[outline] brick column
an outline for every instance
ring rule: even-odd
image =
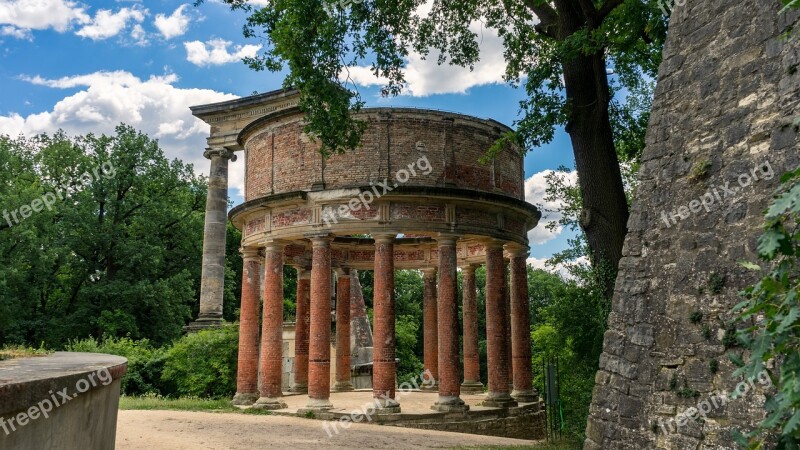
[[[423,381],[422,390],[436,390],[438,386],[439,375],[438,344],[437,303],[437,269],[433,268],[423,269],[424,281],[423,312],[423,329],[424,363],[425,378]]]
[[[350,321],[351,295],[350,269],[345,268],[337,270],[336,313],[336,383],[334,387],[334,391],[341,392],[351,391],[354,389],[351,380],[351,345],[350,341],[351,331]]]
[[[465,411],[469,408],[460,397],[459,344],[459,332],[457,282],[457,261],[456,246],[457,236],[441,235],[437,239],[439,254],[438,319],[438,337],[439,349],[438,354],[439,376],[439,396],[432,409],[446,412]]]
[[[261,347],[260,360],[260,397],[253,407],[257,409],[279,409],[286,408],[286,404],[281,401],[282,352],[283,344],[282,336],[283,320],[283,257],[284,245],[280,243],[268,243],[265,248],[264,279],[264,292]]]
[[[312,410],[326,410],[332,408],[330,401],[330,348],[331,326],[331,252],[329,236],[316,236],[311,239],[313,248],[310,305],[310,329],[308,402],[305,409]]]
[[[506,332],[505,337],[506,353],[508,360],[508,376],[509,392],[512,392],[513,388],[513,373],[512,354],[511,325],[511,297],[509,283],[509,273],[508,268],[509,264],[509,260],[504,258],[503,263],[503,293],[506,311],[504,316],[505,322],[505,328]]]
[[[462,268],[463,282],[463,298],[462,302],[464,381],[461,386],[461,391],[465,393],[484,393],[484,386],[480,379],[480,374],[478,340],[478,320],[477,297],[475,278],[476,265],[469,265]]]
[[[233,399],[233,405],[251,405],[259,399],[258,384],[259,348],[259,299],[261,263],[258,248],[243,248],[241,252],[243,261],[242,287],[239,326],[238,364],[237,377],[237,392]]]
[[[296,268],[298,277],[297,288],[295,335],[294,381],[291,391],[299,393],[308,393],[308,388],[309,341],[310,313],[310,295],[311,273],[309,270],[299,267]]]
[[[508,313],[504,296],[503,287],[505,275],[505,267],[502,244],[498,242],[491,242],[486,245],[486,318],[487,350],[488,382],[488,398],[483,402],[483,406],[500,407],[516,406],[518,404],[509,395],[508,368],[511,362],[507,354],[508,348],[506,342],[508,331],[506,327],[506,317]]]
[[[400,405],[395,399],[396,376],[395,335],[394,263],[394,241],[397,234],[384,234],[382,235],[373,235],[375,242],[374,282],[374,327],[373,390],[376,412],[380,414],[400,413]]]
[[[204,156],[211,161],[210,173],[208,184],[204,231],[200,300],[200,310],[198,319],[186,327],[186,331],[196,331],[206,328],[219,326],[223,321],[223,306],[227,215],[228,183],[228,161],[236,161],[236,154],[224,148],[215,148],[204,151]]]
[[[514,248],[509,250],[511,257],[510,277],[511,317],[512,360],[513,374],[513,386],[512,397],[520,403],[535,402],[538,398],[533,388],[532,381],[530,319],[528,288],[527,257],[527,249],[518,249]]]

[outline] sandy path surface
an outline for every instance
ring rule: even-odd
[[[329,438],[323,427],[323,421],[281,416],[263,416],[226,413],[210,413],[175,411],[136,411],[120,410],[117,431],[116,448],[121,450],[138,449],[146,450],[177,449],[249,449],[260,448],[283,449],[384,449],[450,448],[457,446],[496,445],[531,445],[530,441],[496,437],[411,429],[367,424],[351,424],[349,429],[340,429]]]

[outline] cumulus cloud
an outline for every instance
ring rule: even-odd
[[[39,0],[35,1],[25,0],[0,0],[0,25],[5,25],[2,29],[3,35],[21,38],[30,38],[30,31],[50,29],[63,33],[68,30],[75,24],[84,24],[90,22],[90,18],[83,7],[72,1],[66,0]]]
[[[540,269],[551,273],[555,273],[566,279],[574,279],[569,270],[570,266],[585,265],[589,265],[589,260],[585,257],[581,257],[572,262],[559,264],[557,266],[547,265],[547,259],[542,259],[533,257],[527,258],[527,263],[535,269]]]
[[[195,65],[202,66],[221,65],[234,62],[237,62],[246,57],[255,57],[262,45],[234,45],[231,53],[228,49],[233,43],[222,39],[212,39],[206,42],[196,41],[185,42],[184,45],[187,52],[187,60]]]
[[[110,10],[102,9],[98,11],[93,19],[74,34],[94,40],[101,40],[116,36],[128,26],[129,22],[141,23],[144,19],[148,12],[144,10],[135,7],[133,8],[122,8],[115,13]]]
[[[189,16],[185,14],[185,10],[189,4],[183,4],[178,7],[169,17],[164,14],[157,14],[154,23],[155,26],[165,39],[171,39],[182,35],[186,33],[188,29],[191,20]]]
[[[526,201],[536,206],[542,211],[543,215],[542,219],[537,227],[530,231],[528,236],[531,244],[541,244],[554,239],[563,231],[563,227],[560,226],[553,230],[546,229],[547,223],[559,220],[562,216],[559,211],[564,207],[563,203],[559,201],[546,201],[547,176],[555,172],[552,170],[546,170],[533,175],[525,181],[525,195]],[[568,174],[564,174],[568,183],[574,186],[577,182],[577,172],[574,171]]]
[[[33,84],[58,89],[82,89],[58,101],[51,110],[25,116],[15,113],[0,117],[0,134],[15,136],[21,134],[30,135],[62,129],[73,135],[85,134],[90,132],[112,134],[116,125],[126,123],[158,139],[168,158],[177,158],[194,165],[195,173],[207,175],[208,161],[202,157],[210,127],[191,115],[190,106],[236,99],[237,96],[206,89],[184,89],[175,87],[178,78],[174,73],[141,79],[126,71],[109,72],[99,72],[56,79],[47,79],[37,76],[21,78]],[[230,186],[243,192],[244,182],[243,164],[235,163],[231,165]]]

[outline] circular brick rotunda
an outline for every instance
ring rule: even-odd
[[[430,385],[439,388],[434,410],[463,411],[469,407],[460,399],[461,391],[484,391],[479,375],[478,326],[475,279],[475,267],[486,264],[486,331],[489,374],[486,406],[505,407],[536,400],[532,386],[527,277],[528,231],[537,225],[541,213],[524,200],[523,153],[517,148],[505,148],[489,161],[482,161],[491,145],[510,129],[495,121],[438,111],[401,108],[364,109],[357,117],[368,124],[359,149],[323,158],[317,143],[303,132],[303,118],[296,91],[278,91],[232,101],[192,108],[193,113],[211,125],[207,157],[212,160],[204,248],[200,319],[193,326],[199,328],[221,322],[227,177],[228,161],[236,161],[238,151],[245,166],[245,202],[229,212],[228,218],[242,233],[243,271],[237,403],[269,409],[283,407],[281,387],[283,296],[283,265],[296,267],[298,278],[294,391],[308,392],[308,410],[330,410],[329,392],[350,390],[350,270],[374,270],[373,396],[380,413],[400,412],[396,396],[394,270],[415,269],[424,272],[424,362]],[[332,298],[336,298],[336,367],[330,368]],[[457,271],[463,272],[462,323],[459,319]],[[259,331],[259,297],[263,292],[263,320]],[[331,369],[335,371],[335,384],[331,386]]]

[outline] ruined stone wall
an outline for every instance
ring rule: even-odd
[[[800,134],[793,122],[800,114],[800,42],[778,37],[792,24],[797,25],[797,13],[779,16],[779,0],[689,0],[687,6],[675,8],[659,77],[641,170],[615,293],[590,412],[585,449],[735,449],[729,432],[751,426],[762,418],[763,393],[757,381],[744,398],[725,404],[714,402],[705,417],[681,419],[717,392],[731,392],[738,381],[730,379],[733,368],[725,353],[742,349],[725,347],[726,330],[732,319],[729,310],[741,300],[736,293],[754,280],[755,275],[736,265],[738,260],[756,260],[757,242],[763,221],[763,213],[782,173],[800,165]]]

